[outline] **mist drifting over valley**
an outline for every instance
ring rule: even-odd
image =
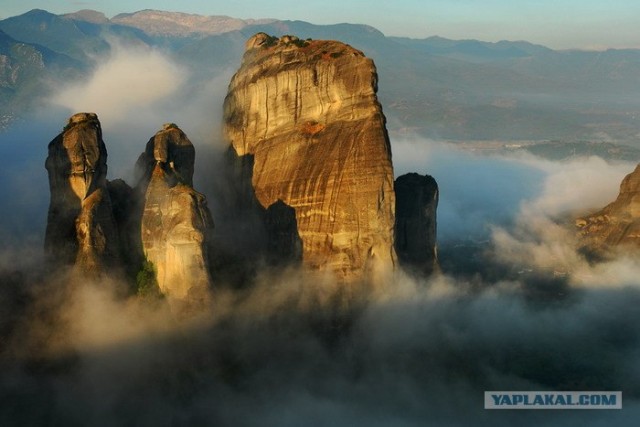
[[[1,170],[0,273],[3,287],[0,293],[0,425],[175,425],[294,426],[301,425],[396,426],[467,425],[632,426],[640,417],[640,325],[640,263],[630,252],[594,264],[578,251],[577,234],[571,229],[574,217],[597,210],[616,198],[622,179],[635,168],[635,161],[586,155],[559,161],[538,157],[525,150],[473,150],[413,129],[412,119],[384,101],[385,65],[379,66],[382,106],[388,118],[395,176],[411,172],[433,175],[439,185],[438,240],[442,273],[425,279],[401,270],[382,273],[367,283],[347,290],[298,268],[275,269],[267,265],[256,265],[251,287],[239,289],[218,280],[213,303],[188,320],[177,320],[164,301],[127,296],[126,284],[110,279],[80,280],[65,271],[51,274],[45,269],[42,251],[49,192],[44,164],[48,145],[75,111],[97,112],[108,152],[108,179],[122,178],[134,185],[134,161],[163,123],[174,122],[189,136],[196,149],[194,187],[206,195],[218,230],[226,225],[216,220],[218,203],[231,185],[219,171],[228,143],[222,137],[222,107],[230,80],[242,57],[214,62],[206,79],[185,60],[189,52],[110,39],[109,54],[101,55],[84,78],[59,83],[39,106],[0,134],[0,155],[6,162]],[[623,411],[485,411],[481,394],[487,390],[623,390]]]

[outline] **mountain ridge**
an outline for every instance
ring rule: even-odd
[[[209,16],[179,12],[171,12],[152,9],[145,9],[140,11],[115,15],[110,22],[134,27],[142,30],[151,35],[187,37],[194,35],[207,35],[220,34],[241,29],[250,25],[273,22],[271,19],[251,19],[247,20],[221,15],[209,15]]]
[[[389,131],[398,135],[413,134],[433,139],[456,141],[506,141],[539,140],[610,142],[639,146],[640,123],[634,117],[640,116],[640,50],[576,51],[559,51],[522,41],[485,42],[477,40],[451,40],[436,36],[423,39],[388,37],[373,27],[357,24],[316,25],[302,21],[273,20],[269,22],[242,20],[242,28],[215,34],[197,33],[197,27],[179,26],[164,32],[160,26],[154,34],[121,23],[105,22],[99,12],[86,10],[64,15],[54,15],[42,10],[35,10],[25,14],[0,21],[0,29],[17,40],[35,43],[78,60],[89,70],[95,66],[95,59],[104,57],[110,53],[110,37],[123,40],[125,45],[136,43],[161,51],[193,72],[193,85],[201,84],[211,76],[234,67],[234,59],[242,54],[244,40],[259,32],[276,35],[297,34],[303,39],[337,39],[358,47],[375,60],[380,73],[381,89],[379,96],[389,120]],[[19,117],[25,110],[10,110],[11,94],[3,113]],[[202,16],[158,11],[164,16],[207,18]]]

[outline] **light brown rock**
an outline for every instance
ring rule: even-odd
[[[195,151],[193,146],[185,134],[175,125],[167,123],[148,143],[145,151],[138,160],[138,166],[144,171],[139,190],[145,195],[141,223],[141,241],[145,257],[155,266],[158,284],[162,293],[166,295],[172,305],[202,303],[208,300],[212,285],[207,258],[208,242],[213,223],[205,197],[193,189],[192,185]]]
[[[295,210],[298,233],[302,242],[302,261],[310,269],[331,271],[346,279],[360,278],[371,266],[392,267],[396,261],[393,240],[395,202],[390,146],[385,126],[385,118],[376,96],[377,76],[373,61],[354,48],[336,41],[302,41],[294,37],[275,38],[260,32],[248,40],[242,66],[232,79],[224,106],[225,135],[239,156],[254,156],[252,182],[256,198],[264,209],[279,201]]]

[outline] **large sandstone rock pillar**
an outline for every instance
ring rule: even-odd
[[[279,39],[260,33],[249,39],[241,67],[232,79],[224,105],[224,132],[238,156],[254,156],[251,180],[256,197],[264,210],[278,202],[295,210],[295,221],[302,244],[302,262],[310,269],[334,272],[339,278],[348,280],[360,278],[373,267],[392,267],[395,262],[393,238],[395,203],[390,145],[385,126],[385,118],[376,96],[377,78],[374,62],[356,49],[337,41],[303,41],[291,36],[285,36]]]

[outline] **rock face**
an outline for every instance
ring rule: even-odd
[[[119,245],[119,235],[114,218],[111,200],[106,181],[107,167],[107,152],[102,137],[101,125],[95,113],[80,113],[71,117],[63,132],[50,142],[48,148],[48,155],[45,166],[48,172],[51,196],[45,240],[45,250],[49,259],[58,265],[73,265],[85,273],[100,273],[110,267],[118,264],[120,260]]]
[[[598,252],[619,245],[627,245],[640,246],[640,163],[634,171],[624,178],[620,187],[620,192],[616,200],[598,212],[587,217],[577,219],[576,224],[583,239],[585,247]]]
[[[208,299],[211,285],[207,254],[209,237],[213,224],[205,197],[192,188],[195,153],[194,147],[185,134],[175,124],[168,124],[148,142],[145,152],[138,159],[137,166],[142,172],[142,178],[137,190],[143,194],[143,208],[141,222],[141,243],[145,256],[155,267],[159,286],[162,293],[169,297],[170,302],[194,303]]]
[[[241,68],[232,78],[224,105],[225,136],[230,141],[238,156],[253,156],[252,183],[256,198],[265,210],[277,202],[294,209],[297,228],[302,244],[302,259],[304,264],[312,269],[332,271],[344,279],[359,278],[371,266],[393,266],[395,262],[393,238],[395,201],[390,146],[385,126],[385,118],[376,96],[377,76],[373,62],[356,49],[336,41],[303,41],[290,35],[278,39],[260,32],[248,40]]]
[[[398,177],[395,182],[396,208],[395,247],[400,265],[424,274],[431,274],[438,267],[436,239],[436,213],[439,196],[438,187],[434,178],[428,175],[423,176],[416,173],[410,173]]]

